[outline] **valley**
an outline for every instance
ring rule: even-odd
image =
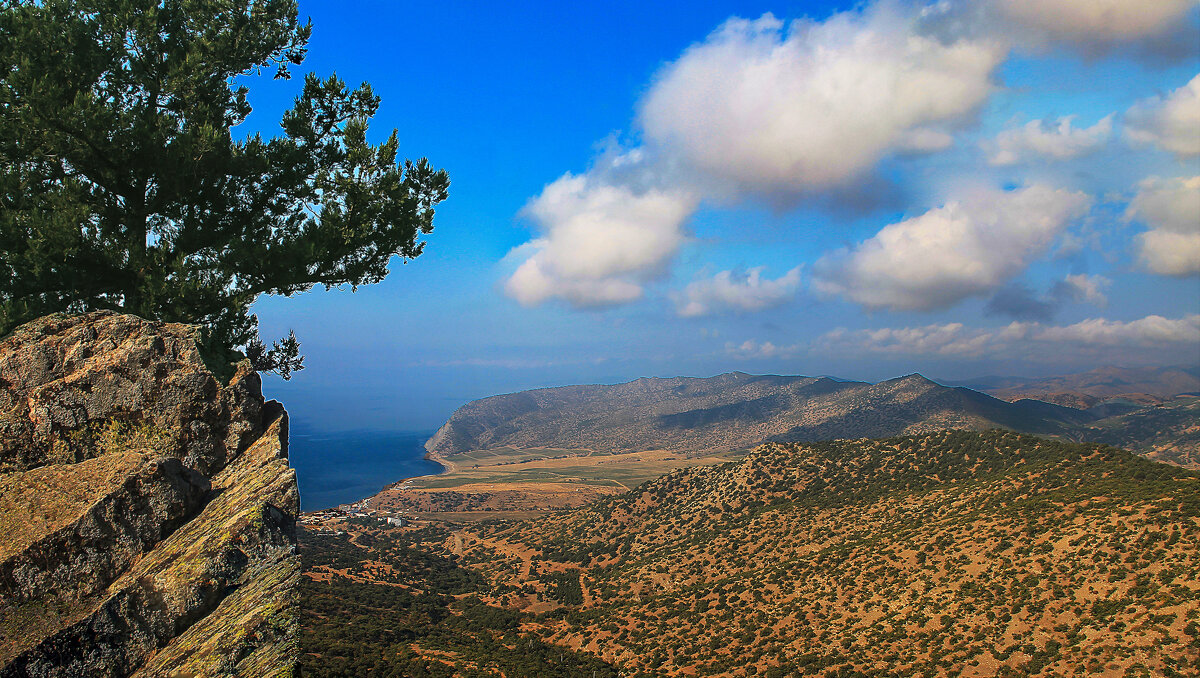
[[[396,483],[371,498],[372,508],[429,516],[457,512],[461,518],[474,513],[480,518],[510,517],[515,512],[547,512],[580,507],[599,498],[624,492],[678,468],[720,463],[741,457],[746,451],[729,451],[717,453],[688,455],[668,450],[653,450],[619,453],[598,453],[590,450],[541,448],[523,449],[504,448],[496,450],[480,450],[434,457],[447,468],[446,474],[410,479]]]
[[[525,674],[480,661],[481,646],[561,648],[561,661],[594,659],[629,676],[789,675],[1188,675],[1200,650],[1200,474],[1100,445],[1067,443],[1000,431],[977,433],[959,431],[866,441],[763,445],[736,462],[682,469],[579,509],[528,522],[490,521],[457,526],[433,523],[390,529],[368,519],[353,519],[340,535],[301,535],[309,596],[352,602],[361,599],[316,584],[403,590],[404,610],[435,595],[437,626],[398,639],[355,632],[359,650],[383,664],[417,656],[439,675],[579,675],[578,669],[548,662]],[[317,667],[349,652],[344,632],[306,615],[307,646],[322,648]],[[476,630],[455,636],[455,649],[434,638],[435,630],[473,624]],[[473,619],[508,619],[482,628]]]

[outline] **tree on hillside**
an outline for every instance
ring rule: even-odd
[[[201,323],[206,349],[228,358],[239,347],[262,369],[287,373],[301,366],[294,336],[265,350],[249,307],[260,294],[290,295],[318,285],[355,287],[383,280],[392,256],[410,259],[422,253],[420,235],[432,232],[434,207],[447,196],[448,176],[424,160],[398,162],[397,132],[376,146],[367,141],[368,122],[380,104],[367,83],[351,90],[335,76],[323,80],[309,74],[293,108],[282,117],[282,136],[235,139],[231,130],[250,115],[245,78],[266,72],[283,79],[304,57],[312,25],[298,23],[296,0],[0,0],[0,337],[29,319],[51,312],[113,309],[159,320]]]

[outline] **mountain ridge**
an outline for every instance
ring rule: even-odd
[[[1083,409],[1114,400],[1134,401],[1143,404],[1157,404],[1185,394],[1200,392],[1200,368],[1172,367],[1125,368],[1113,366],[1105,366],[1084,372],[1037,378],[992,375],[959,381],[949,380],[940,382],[950,386],[965,386],[1010,402],[1026,397]]]
[[[579,385],[545,388],[487,397],[467,404],[457,410],[426,444],[428,452],[443,455],[504,446],[584,448],[599,451],[646,449],[739,449],[770,441],[800,442],[836,438],[880,437],[947,428],[982,430],[999,427],[1044,434],[1064,434],[1097,418],[1083,411],[1039,401],[1007,402],[968,388],[944,386],[916,372],[873,384],[797,375],[754,375],[731,371],[711,377],[645,377],[614,385]]]

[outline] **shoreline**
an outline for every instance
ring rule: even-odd
[[[369,499],[383,492],[393,489],[399,488],[402,484],[415,479],[437,477],[455,472],[459,469],[454,462],[450,461],[436,452],[432,451],[426,451],[422,458],[433,462],[442,467],[441,471],[437,473],[419,475],[402,478],[387,484],[377,492],[364,499]]]
[[[458,465],[446,459],[439,454],[422,449],[423,453],[419,459],[432,462],[441,468],[435,471],[407,476],[402,476],[381,486],[377,485],[373,491],[366,482],[359,482],[364,486],[351,498],[319,508],[303,508],[300,513],[304,514],[315,513],[343,506],[347,506],[367,502],[386,491],[398,488],[405,483],[414,480],[424,478],[432,478],[452,473],[458,470]],[[397,469],[402,473],[407,469]]]
[[[427,451],[423,458],[434,462],[443,467],[443,472],[436,474],[428,474],[424,476],[416,476],[413,478],[420,477],[433,477],[450,474],[458,471],[458,465],[434,451]]]

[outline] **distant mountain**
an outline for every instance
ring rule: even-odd
[[[1078,432],[1074,438],[1102,443],[1137,451],[1152,459],[1163,461],[1194,469],[1200,469],[1200,397],[1188,397],[1184,396],[1163,404],[1115,413],[1111,416],[1100,419]],[[1095,412],[1109,405],[1102,405],[1090,410]]]
[[[1092,407],[1107,400],[1124,399],[1143,404],[1151,404],[1171,399],[1182,394],[1200,392],[1200,368],[1122,368],[1110,366],[1075,374],[1042,378],[1007,377],[991,376],[961,382],[943,381],[947,385],[968,387],[1008,401],[1031,398],[1082,409]]]
[[[426,445],[429,451],[447,455],[475,449],[548,447],[589,449],[600,452],[655,449],[686,451],[743,449],[767,441],[801,442],[834,439],[895,436],[952,428],[976,430],[1003,428],[1031,433],[1067,435],[1098,418],[1097,414],[1032,400],[1008,402],[965,388],[943,386],[916,374],[874,384],[821,377],[754,375],[736,372],[708,378],[644,378],[622,384],[576,386],[542,389],[491,397],[469,403],[455,412]]]

